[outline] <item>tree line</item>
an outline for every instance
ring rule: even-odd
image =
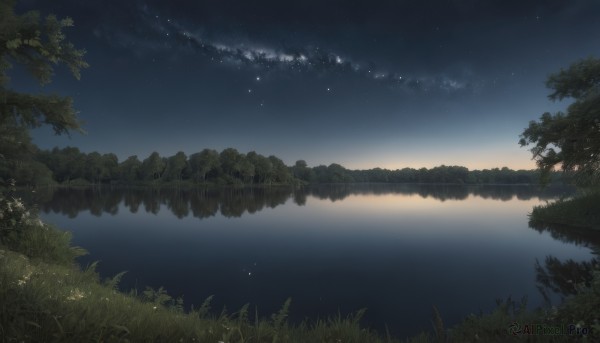
[[[48,150],[41,150],[31,143],[26,143],[24,149],[31,152],[23,155],[29,157],[16,160],[11,163],[0,163],[0,177],[4,180],[14,179],[18,185],[26,186],[59,185],[81,186],[86,185],[220,185],[255,185],[339,183],[442,183],[465,184],[536,184],[539,179],[539,172],[534,170],[512,170],[507,167],[481,170],[470,170],[466,167],[441,165],[430,169],[424,168],[417,169],[407,168],[392,170],[379,168],[364,170],[352,170],[335,163],[310,168],[304,160],[299,160],[292,166],[286,166],[281,159],[273,155],[266,157],[253,151],[244,154],[233,148],[227,148],[219,152],[213,149],[206,149],[188,156],[181,151],[171,156],[161,156],[157,151],[142,160],[135,155],[122,161],[113,153],[101,154],[97,152],[85,153],[75,147],[55,148]]]

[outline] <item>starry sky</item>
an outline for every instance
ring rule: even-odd
[[[600,2],[593,0],[502,0],[292,1],[257,1],[229,0],[211,1],[21,0],[17,7],[18,14],[30,9],[73,18],[76,26],[65,31],[68,37],[77,47],[86,49],[90,68],[83,71],[81,81],[73,79],[65,68],[58,68],[52,84],[41,87],[19,68],[13,69],[11,86],[18,90],[71,95],[87,133],[55,137],[48,128],[33,130],[34,142],[42,148],[76,146],[86,152],[116,153],[121,160],[134,154],[143,159],[154,150],[165,156],[181,151],[190,154],[206,148],[221,150],[231,146],[244,153],[254,150],[263,155],[276,155],[289,165],[302,158],[311,166],[336,162],[350,168],[391,168],[463,165],[471,169],[502,167],[533,169],[535,165],[528,150],[518,146],[518,137],[530,120],[537,119],[544,112],[564,109],[569,102],[550,102],[544,83],[548,75],[583,57],[600,56]]]

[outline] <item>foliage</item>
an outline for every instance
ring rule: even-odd
[[[286,166],[281,159],[274,156],[265,157],[253,151],[243,154],[232,148],[225,149],[221,153],[211,149],[205,149],[188,157],[181,151],[172,156],[162,157],[158,152],[154,152],[141,162],[137,156],[131,156],[119,163],[116,154],[85,153],[74,147],[56,148],[41,151],[32,145],[27,148],[33,152],[32,159],[19,162],[32,172],[16,173],[14,168],[3,168],[0,164],[0,177],[7,179],[14,178],[19,185],[47,185],[55,182],[67,185],[73,185],[73,180],[86,180],[90,184],[160,185],[168,184],[179,185],[208,184],[227,185],[337,183],[436,183],[459,184],[537,184],[539,177],[539,172],[532,170],[512,170],[505,167],[481,170],[471,170],[458,166],[439,166],[429,169],[423,168],[419,169],[407,168],[392,170],[377,168],[365,170],[350,170],[336,163],[325,166],[308,167],[305,161],[299,160],[291,167]],[[557,173],[553,175],[553,182],[558,182]]]
[[[568,107],[567,113],[559,112],[555,114],[544,113],[538,122],[532,120],[521,135],[520,146],[535,145],[530,149],[544,177],[557,166],[567,173],[573,174],[577,182],[582,185],[597,184],[600,180],[600,60],[591,57],[574,63],[567,69],[551,75],[546,82],[547,87],[554,91],[548,97],[553,100],[561,100],[565,98],[571,98],[575,101]]]
[[[38,219],[35,213],[27,209],[19,198],[15,198],[9,195],[0,194],[0,244],[19,252],[31,258],[42,259],[49,262],[66,263],[72,263],[74,258],[85,253],[83,249],[70,246],[71,237],[70,233],[57,230],[52,228]]]
[[[590,342],[595,342],[600,341],[600,269],[593,270],[593,277],[591,281],[591,286],[587,287],[579,287],[579,291],[576,295],[572,297],[562,306],[558,310],[554,319],[564,322],[573,323],[581,327],[587,327],[591,328],[591,332],[588,338]]]
[[[600,231],[600,191],[593,191],[591,192],[582,194],[571,199],[561,199],[548,204],[534,207],[530,216],[530,224],[534,226],[544,224],[553,224],[566,225],[572,227],[592,228]]]
[[[49,124],[57,134],[67,133],[71,130],[76,130],[80,128],[80,123],[77,118],[70,98],[53,95],[34,95],[18,93],[8,89],[9,78],[6,72],[12,67],[11,62],[22,64],[41,84],[49,83],[54,73],[54,66],[58,64],[65,64],[74,76],[79,80],[81,70],[89,65],[82,60],[85,51],[77,49],[67,41],[62,29],[73,26],[73,21],[69,18],[59,20],[51,14],[41,21],[39,13],[32,11],[19,16],[14,13],[14,1],[0,1],[0,125],[15,125],[19,127],[38,127],[43,124]]]
[[[167,341],[206,342],[382,342],[386,340],[359,326],[360,315],[319,320],[315,324],[303,323],[297,326],[289,324],[286,319],[290,306],[290,300],[286,301],[281,310],[270,318],[250,318],[247,305],[234,314],[223,313],[214,316],[209,311],[210,297],[199,309],[184,313],[180,302],[174,301],[163,289],[146,291],[142,297],[137,297],[134,293],[127,295],[116,291],[114,287],[119,278],[101,283],[92,266],[84,270],[79,270],[70,265],[49,263],[26,258],[22,255],[0,247],[0,304],[0,326],[5,341],[65,342],[108,341],[159,342]]]
[[[41,163],[32,161],[31,156],[38,150],[30,141],[28,130],[45,124],[51,126],[56,134],[68,134],[73,130],[80,130],[80,123],[73,108],[71,98],[54,95],[35,95],[16,92],[10,89],[8,72],[14,62],[26,68],[41,85],[50,82],[56,65],[63,64],[67,66],[75,78],[79,79],[81,70],[89,65],[82,60],[85,51],[77,49],[67,40],[62,30],[74,25],[70,18],[58,19],[51,14],[42,20],[39,13],[32,11],[19,16],[14,13],[14,0],[0,1],[0,178],[5,183],[11,179],[18,179],[20,184],[35,185],[53,183],[49,169]]]
[[[189,163],[193,177],[196,182],[205,182],[207,174],[213,171],[216,171],[220,166],[219,153],[215,150],[205,149],[200,152],[190,155]]]

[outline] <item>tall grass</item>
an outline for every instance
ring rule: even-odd
[[[534,207],[530,217],[531,223],[534,225],[546,224],[555,225],[565,225],[575,227],[590,228],[600,230],[600,191],[597,190],[593,191],[589,191],[570,199],[561,199],[545,205]]]
[[[142,297],[116,292],[114,279],[106,282],[100,282],[92,266],[84,270],[79,270],[71,266],[47,263],[41,260],[28,258],[21,254],[3,249],[0,253],[0,334],[4,341],[47,342],[100,342],[121,341],[144,342],[367,342],[384,342],[381,338],[359,325],[360,313],[346,318],[338,317],[312,324],[305,323],[295,326],[289,324],[286,319],[291,304],[290,300],[286,301],[281,310],[270,318],[255,318],[251,321],[247,305],[233,314],[221,313],[215,316],[209,312],[209,300],[199,308],[184,314],[179,302],[175,301],[162,290],[147,290]]]

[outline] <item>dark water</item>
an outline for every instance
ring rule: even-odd
[[[560,273],[574,270],[566,261],[572,258],[575,267],[582,266],[593,257],[586,238],[548,228],[529,228],[527,215],[533,206],[569,193],[561,188],[539,190],[534,187],[514,186],[349,185],[297,190],[284,188],[201,190],[58,190],[50,193],[36,192],[35,199],[45,220],[73,232],[75,244],[85,248],[91,253],[80,260],[84,264],[100,260],[98,270],[103,277],[128,271],[120,286],[125,289],[163,286],[172,296],[183,296],[186,304],[199,305],[207,296],[214,295],[213,308],[218,313],[224,305],[232,313],[248,302],[263,317],[277,311],[288,297],[292,297],[291,320],[321,318],[368,308],[363,323],[381,331],[387,325],[392,333],[402,337],[431,329],[431,306],[436,305],[447,325],[455,324],[469,314],[493,310],[498,298],[520,299],[526,296],[531,307],[543,305],[545,296],[553,302],[560,301]]]

